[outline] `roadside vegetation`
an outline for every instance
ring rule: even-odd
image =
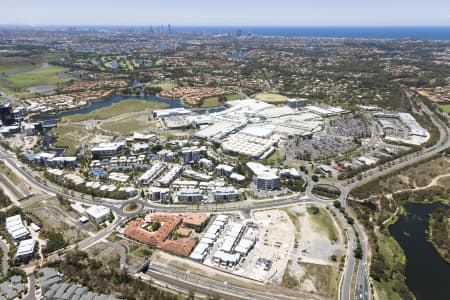
[[[145,282],[135,277],[128,275],[126,271],[116,268],[111,267],[98,260],[90,259],[86,253],[78,250],[74,250],[66,254],[64,260],[54,264],[62,274],[72,282],[82,284],[86,286],[91,290],[98,293],[109,294],[114,294],[123,299],[150,300],[178,299],[172,294],[156,288]]]
[[[312,193],[322,198],[335,199],[337,199],[340,195],[340,190],[334,186],[322,184],[317,184],[319,185],[315,185],[312,190]]]
[[[10,199],[5,195],[3,190],[0,187],[0,208],[8,207],[11,203]]]

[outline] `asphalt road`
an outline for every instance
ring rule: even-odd
[[[118,200],[103,198],[93,201],[76,195],[64,194],[69,199],[92,205],[100,204],[110,207],[117,217],[112,225],[93,236],[79,243],[80,249],[86,249],[109,235],[123,220],[145,209],[153,209],[165,212],[195,211],[204,212],[224,212],[249,211],[255,209],[260,209],[278,207],[300,203],[313,202],[328,204],[331,202],[319,198],[310,193],[315,183],[309,182],[305,198],[298,195],[265,201],[248,201],[221,205],[209,204],[202,206],[159,205],[142,201],[135,198],[127,200]],[[353,227],[349,226],[342,215],[338,214],[339,219],[346,229],[349,241],[346,260],[342,280],[340,299],[351,299],[353,267],[358,262],[356,286],[357,293],[364,288],[363,299],[370,299],[371,295],[369,281],[366,274],[366,269],[368,246],[360,226],[356,221]],[[450,131],[441,121],[436,119],[433,114],[424,104],[420,103],[422,110],[431,117],[432,122],[437,126],[440,132],[440,138],[437,144],[418,153],[408,155],[391,162],[382,168],[378,167],[364,172],[362,180],[349,184],[323,181],[319,182],[334,185],[342,191],[338,200],[346,207],[347,198],[352,188],[375,179],[381,176],[395,171],[432,156],[450,147]],[[12,154],[0,148],[0,157],[6,161],[8,165],[16,170],[33,185],[50,194],[63,193],[58,187],[36,180],[32,171],[21,164]],[[355,230],[358,234],[363,252],[363,258],[360,263],[353,257],[353,250],[356,245]],[[131,202],[139,202],[142,206],[140,211],[131,213],[123,212],[123,206]],[[377,137],[370,139],[373,143]],[[408,98],[413,95],[407,92]]]

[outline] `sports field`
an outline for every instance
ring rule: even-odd
[[[287,102],[288,98],[288,97],[279,94],[271,93],[259,93],[255,95],[255,99],[261,101],[269,103],[278,104],[284,103]]]

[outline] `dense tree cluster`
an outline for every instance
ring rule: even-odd
[[[88,258],[86,253],[78,250],[74,250],[65,254],[65,259],[58,264],[59,271],[67,277],[70,281],[79,283],[98,293],[109,294],[113,294],[125,299],[148,300],[173,300],[178,299],[178,297],[166,292],[153,287],[149,284],[127,274],[126,271],[110,267],[97,260]]]
[[[450,262],[450,221],[450,206],[445,206],[437,209],[431,213],[430,218],[430,234],[431,240],[433,244],[441,254],[443,258]]]

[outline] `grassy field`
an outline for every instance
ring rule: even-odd
[[[143,120],[137,116],[131,116],[133,117],[126,118],[119,120],[110,122],[106,121],[100,125],[100,128],[104,130],[113,132],[121,134],[126,134],[134,132],[138,132],[151,126],[152,125],[156,125],[150,123]]]
[[[107,119],[124,114],[134,112],[138,112],[143,111],[147,109],[161,109],[167,107],[167,105],[163,103],[160,103],[135,99],[131,99],[123,101],[116,103],[114,103],[110,106],[95,110],[87,114],[78,114],[62,118],[61,122],[77,122],[89,120],[102,120]]]
[[[220,105],[219,98],[218,96],[213,96],[215,97],[209,97],[202,100],[202,104],[201,107],[203,108],[207,108],[216,107]]]
[[[308,208],[308,212],[312,220],[319,230],[328,235],[328,237],[331,241],[336,242],[338,241],[338,233],[333,222],[332,217],[329,212],[322,208],[318,207],[317,207],[319,211],[318,213],[312,213],[312,212],[311,208]]]
[[[210,97],[203,99],[201,107],[204,108],[216,107],[220,106],[219,96],[212,96],[214,97]],[[232,94],[230,95],[225,95],[226,100],[228,101],[241,100],[245,98],[246,97],[240,94]]]
[[[440,108],[446,113],[450,114],[450,104],[438,104],[439,108]]]
[[[90,135],[88,131],[85,128],[77,126],[59,126],[52,129],[51,133],[58,136],[57,140],[54,144],[55,147],[60,148],[65,148],[64,156],[75,156],[79,145],[82,140],[87,139]]]
[[[230,94],[232,95],[228,95],[224,96],[228,99],[226,100],[229,101],[240,100],[245,99],[245,96],[244,96],[240,94]]]
[[[255,95],[255,99],[261,101],[269,103],[278,104],[284,103],[287,102],[288,98],[288,97],[279,94],[269,93],[259,93]]]
[[[54,66],[50,66],[46,68],[39,68],[29,73],[8,77],[3,80],[8,82],[7,87],[15,89],[21,89],[33,86],[42,85],[53,85],[64,82],[71,79],[57,77],[58,73],[66,71],[67,69],[62,67]]]
[[[272,165],[276,163],[280,163],[282,162],[284,158],[282,153],[279,151],[277,150],[268,157],[261,162],[264,164]]]

